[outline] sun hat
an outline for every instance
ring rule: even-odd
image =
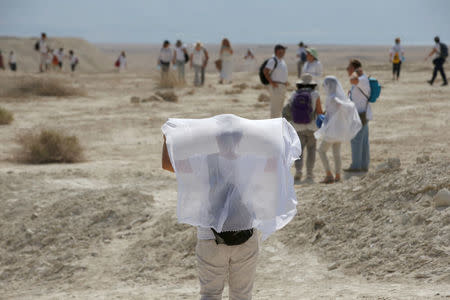
[[[318,59],[318,54],[316,49],[314,48],[307,48],[306,51],[316,59]]]
[[[313,76],[311,74],[307,73],[306,73],[301,76],[301,79],[296,82],[296,85],[317,85],[317,82],[313,81]]]

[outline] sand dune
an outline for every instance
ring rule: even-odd
[[[188,71],[188,85],[172,90],[158,88],[158,74],[153,64],[159,47],[126,45],[112,46],[99,45],[103,52],[89,48],[100,56],[102,65],[83,68],[72,76],[65,74],[24,74],[0,73],[0,83],[13,84],[16,80],[48,77],[62,80],[84,91],[84,95],[69,97],[30,96],[19,98],[0,95],[0,105],[15,113],[13,124],[0,127],[0,299],[198,299],[198,291],[194,253],[196,237],[194,228],[177,223],[175,214],[176,200],[176,183],[174,175],[160,169],[162,135],[160,127],[168,117],[200,118],[223,113],[232,113],[248,118],[259,119],[269,117],[268,103],[258,101],[259,94],[268,93],[259,85],[256,74],[235,73],[234,85],[217,85],[217,72],[210,68],[205,88],[192,88],[193,74]],[[320,50],[326,74],[335,74],[349,88],[345,69],[348,56],[363,56],[367,62],[366,72],[380,79],[384,87],[382,97],[373,107],[375,117],[370,126],[372,169],[366,176],[346,178],[342,183],[330,186],[296,184],[299,213],[290,224],[262,244],[254,292],[254,299],[362,299],[446,298],[450,296],[450,208],[434,206],[434,197],[439,190],[450,187],[449,121],[450,105],[448,88],[430,87],[424,81],[430,76],[431,66],[422,61],[426,47],[410,47],[400,83],[392,82],[384,47],[343,46],[330,48],[323,46]],[[74,164],[24,165],[14,161],[17,134],[36,127],[58,127],[77,135],[85,149],[86,162]],[[106,72],[116,54],[129,46],[129,71],[122,73]],[[161,91],[174,91],[179,102],[167,102],[152,96]],[[259,61],[270,54],[270,46],[262,46],[256,51]],[[348,165],[350,156],[350,145],[342,145],[343,165]],[[319,159],[314,170],[317,182],[324,173]],[[152,100],[131,104],[131,96]],[[30,55],[34,55],[31,41],[20,42],[23,48],[30,44]],[[236,47],[236,53],[244,53],[246,46]],[[13,38],[2,49],[13,48]],[[290,51],[288,59],[291,69],[294,59]],[[30,58],[29,69],[34,72],[34,60]],[[138,64],[148,61],[149,68]],[[236,68],[241,67],[236,56]],[[289,82],[297,80],[291,74]]]

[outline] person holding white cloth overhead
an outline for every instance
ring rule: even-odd
[[[355,104],[348,99],[339,81],[333,76],[326,76],[322,84],[326,94],[326,102],[325,100],[326,111],[325,118],[320,129],[314,133],[316,139],[321,140],[318,151],[326,172],[326,176],[323,182],[327,184],[340,181],[341,166],[340,149],[342,142],[350,141],[358,132],[362,126]],[[333,177],[327,156],[327,151],[332,146],[335,165],[335,177]]]
[[[240,300],[251,299],[259,247],[259,241],[256,230],[262,233],[262,240],[289,223],[296,213],[297,202],[290,168],[295,160],[301,155],[300,141],[293,127],[284,119],[250,120],[231,115],[219,115],[208,119],[169,119],[162,127],[165,141],[163,146],[162,167],[166,170],[175,172],[178,185],[177,217],[179,222],[197,226],[197,242],[196,253],[200,284],[201,299],[221,299],[225,282],[228,277],[229,287],[229,299]]]

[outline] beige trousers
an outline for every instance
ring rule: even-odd
[[[277,118],[281,117],[283,107],[285,99],[286,89],[286,85],[280,84],[279,83],[277,89],[270,85],[269,87],[270,97],[270,117],[273,118]]]
[[[327,155],[327,151],[328,151],[331,146],[332,148],[333,153],[335,168],[335,173],[340,175],[341,171],[341,159],[340,152],[341,144],[340,142],[332,143],[322,140],[318,149],[319,155],[322,161],[324,168],[326,172],[331,172],[331,170]]]
[[[228,276],[229,290],[229,300],[247,300],[252,298],[252,291],[255,275],[259,246],[257,232],[255,231],[252,237],[243,244],[235,246],[229,246],[221,244],[217,245],[215,240],[198,240],[196,249],[197,263],[199,275],[201,300],[215,300],[222,299],[222,294],[225,282]]]

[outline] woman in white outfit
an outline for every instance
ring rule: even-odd
[[[220,79],[219,84],[226,83],[231,83],[232,79],[232,70],[233,66],[232,61],[233,50],[229,41],[226,37],[222,41],[220,53],[220,58],[222,66],[221,67],[220,75]]]
[[[125,51],[122,51],[118,59],[119,65],[118,69],[120,73],[121,72],[124,71],[127,67],[127,61]]]
[[[333,76],[328,76],[323,80],[323,85],[326,95],[326,100],[325,104],[326,110],[325,118],[320,129],[314,133],[316,139],[321,140],[318,151],[326,172],[326,176],[322,183],[332,183],[340,181],[341,165],[340,149],[342,142],[350,141],[355,136],[362,126],[354,103],[347,97],[339,81]],[[331,146],[333,152],[335,167],[335,178],[332,174],[327,155],[327,152]]]

